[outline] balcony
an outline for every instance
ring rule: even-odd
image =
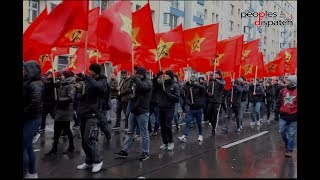
[[[197,4],[202,5],[204,6],[204,2],[205,4],[204,0],[197,0]]]
[[[170,14],[172,14],[179,17],[184,17],[184,12],[171,6],[170,9]]]
[[[203,25],[204,24],[204,20],[196,16],[193,16],[193,21],[200,25]]]

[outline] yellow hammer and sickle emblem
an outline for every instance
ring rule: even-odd
[[[287,62],[290,61],[291,57],[291,54],[289,52],[285,51],[286,60]]]
[[[84,33],[83,33],[84,31],[80,29],[76,29],[72,30],[65,34],[67,35],[65,35],[71,42],[76,43],[80,42],[81,39]]]
[[[273,64],[269,66],[268,71],[271,72],[275,72],[275,68]]]
[[[242,52],[242,56],[241,60],[245,60],[248,56],[250,54],[251,50],[245,50]]]
[[[71,61],[69,67],[70,68],[77,69],[76,64],[75,66],[76,61],[76,57],[75,54],[72,58],[71,56]]]

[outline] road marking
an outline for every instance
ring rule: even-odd
[[[233,146],[244,142],[258,137],[263,135],[269,132],[270,131],[264,131],[260,133],[254,135],[240,140],[226,145],[222,146],[222,148],[228,148]]]
[[[35,149],[34,152],[36,152],[40,151],[40,149]]]

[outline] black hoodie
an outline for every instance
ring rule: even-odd
[[[27,122],[25,121],[33,120],[37,118],[41,118],[42,113],[42,95],[44,87],[44,86],[41,80],[41,72],[40,65],[35,61],[28,61],[23,64],[24,70],[25,70],[27,74],[24,78],[23,86],[24,108],[24,121]]]

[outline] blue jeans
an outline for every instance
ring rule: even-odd
[[[190,109],[188,112],[186,119],[186,125],[184,129],[184,133],[182,133],[186,136],[188,136],[190,128],[190,124],[193,120],[195,117],[197,122],[198,127],[199,135],[202,135],[202,121],[203,109],[195,110]]]
[[[128,119],[131,112],[132,101],[130,100],[128,103],[128,104],[125,117],[127,118],[125,119]],[[136,131],[136,135],[140,135],[139,126],[138,124],[135,130]]]
[[[285,142],[286,149],[290,151],[294,151],[293,150],[295,146],[295,141],[297,129],[297,121],[294,122],[286,121],[282,119],[280,119],[279,122],[279,127],[280,133],[282,137],[284,142]]]
[[[259,120],[260,118],[260,114],[261,102],[254,102],[256,103],[249,102],[249,110],[250,108],[252,122],[255,122]]]
[[[247,101],[243,101],[242,103],[241,101],[240,110],[239,116],[240,122],[241,127],[242,125],[243,117],[246,111],[246,109]]]
[[[179,107],[179,103],[175,103],[175,109],[173,118],[175,122],[176,126],[180,125],[179,124],[179,112],[178,114]]]
[[[38,129],[41,124],[42,121],[41,116],[37,118],[30,120],[24,124],[23,131],[23,172],[25,176],[27,173],[34,174],[35,172],[35,163],[36,163],[34,150],[33,149],[33,145],[32,141],[34,136],[37,132]]]
[[[149,113],[147,113],[141,114],[137,116],[132,113],[130,113],[128,120],[128,131],[126,135],[126,137],[123,148],[124,151],[128,152],[128,151],[131,147],[132,146],[133,134],[134,131],[137,126],[141,133],[142,143],[142,152],[145,153],[149,153],[150,140],[149,139],[148,125]]]
[[[160,110],[158,104],[150,104],[150,119],[153,112],[154,116],[154,120],[155,118],[154,125],[154,132],[157,132],[159,129],[160,124],[159,119],[159,112]]]

